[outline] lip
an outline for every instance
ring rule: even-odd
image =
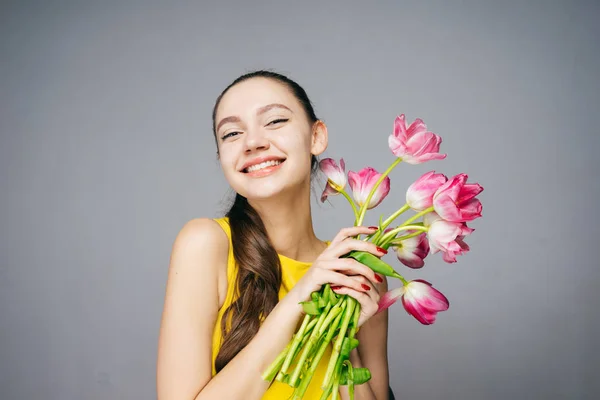
[[[285,161],[285,158],[274,156],[261,156],[248,161],[241,167],[240,172],[245,172],[245,169],[251,166],[262,163],[263,162],[275,160],[278,161]]]

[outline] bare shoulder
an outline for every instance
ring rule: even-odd
[[[174,241],[172,250],[170,268],[173,269],[185,269],[192,268],[198,272],[207,273],[206,268],[217,268],[220,263],[216,262],[220,260],[226,262],[229,243],[227,236],[218,223],[212,219],[208,218],[195,218],[185,223],[177,235]],[[184,261],[199,260],[203,260],[201,268],[193,268],[194,266],[188,262],[180,263],[182,257]]]
[[[221,227],[215,220],[208,218],[196,218],[190,220],[185,223],[177,235],[175,240],[174,247],[183,245],[184,246],[192,242],[203,245],[216,246],[227,249],[228,245],[228,241],[227,236]]]
[[[173,245],[170,259],[166,292],[167,298],[164,307],[171,307],[173,303],[173,297],[177,298],[178,307],[185,306],[191,307],[197,305],[199,301],[208,302],[207,306],[219,305],[219,283],[226,273],[229,241],[227,235],[221,227],[215,220],[208,218],[196,218],[186,222],[176,236]]]

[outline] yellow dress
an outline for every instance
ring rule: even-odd
[[[235,288],[235,281],[237,270],[237,266],[234,259],[231,238],[231,233],[227,217],[213,219],[223,228],[229,239],[229,250],[227,272],[228,287],[225,301],[218,313],[213,333],[212,348],[212,376],[216,375],[215,366],[215,360],[221,345],[221,321],[225,311],[234,300]],[[282,270],[282,283],[279,292],[279,299],[281,300],[306,272],[312,263],[297,261],[279,254]],[[331,343],[324,354],[316,370],[304,397],[307,400],[320,400],[322,391],[320,387],[325,375],[332,348]],[[292,397],[294,389],[288,385],[275,380],[263,396],[262,400],[284,400]]]

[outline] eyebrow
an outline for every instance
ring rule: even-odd
[[[282,108],[287,110],[293,113],[293,111],[288,107],[282,104],[278,103],[273,103],[262,107],[257,110],[256,114],[257,116],[265,113],[270,110],[274,108]],[[240,118],[236,116],[230,116],[223,118],[218,124],[216,130],[218,131],[222,125],[223,125],[230,122],[240,122]]]

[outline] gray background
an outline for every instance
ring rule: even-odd
[[[427,278],[449,298],[452,306],[431,326],[421,326],[397,304],[392,308],[389,351],[392,385],[399,399],[592,399],[599,395],[598,249],[599,139],[600,67],[599,4],[594,1],[381,1],[377,2],[262,2],[4,1],[0,8],[0,322],[0,399],[155,399],[156,347],[171,245],[178,231],[189,218],[221,216],[231,194],[216,159],[210,117],[213,102],[222,89],[238,75],[254,68],[271,68],[289,75],[305,87],[330,131],[329,157],[344,157],[354,172],[368,164],[383,171],[392,160],[386,143],[396,114],[405,113],[410,121],[419,116],[442,138],[447,159],[417,166],[401,165],[392,175],[392,194],[370,217],[369,223],[403,205],[405,187],[431,168],[449,175],[464,171],[483,186],[484,217],[471,224],[476,230],[468,240],[473,250],[451,266],[435,254],[421,271],[405,271],[408,279]],[[343,198],[333,198],[331,204],[313,203],[317,234],[325,240],[352,221]]]

